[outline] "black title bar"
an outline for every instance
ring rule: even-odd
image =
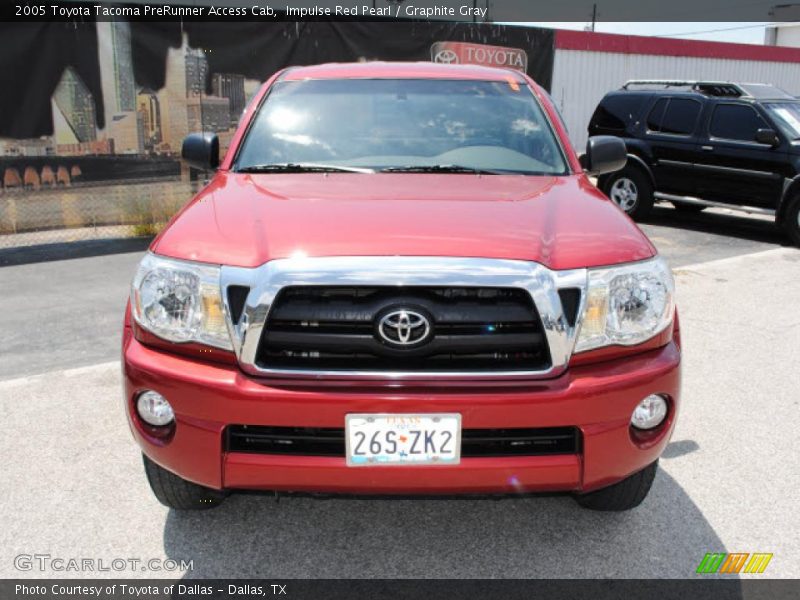
[[[349,20],[387,20],[396,19],[461,21],[468,22],[541,22],[560,21],[583,22],[597,21],[694,22],[772,22],[800,20],[800,4],[787,4],[772,0],[755,0],[739,3],[722,0],[706,0],[700,4],[693,0],[602,0],[455,0],[204,0],[165,2],[143,2],[132,0],[122,3],[115,3],[73,0],[43,0],[39,2],[12,2],[0,2],[0,21],[58,21],[91,20],[169,21],[182,20],[213,21],[239,20],[258,21]]]
[[[220,580],[198,579],[171,580],[163,579],[145,580],[79,579],[45,580],[0,580],[0,598],[7,600],[82,600],[92,598],[100,600],[272,600],[288,599],[297,600],[417,599],[431,600],[448,599],[480,600],[498,598],[505,600],[561,599],[614,600],[625,598],[640,600],[737,600],[754,597],[780,600],[798,597],[800,586],[797,580],[728,579],[711,576],[705,579],[683,580],[452,580],[443,579],[423,580],[277,580]]]

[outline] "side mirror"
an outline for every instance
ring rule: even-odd
[[[219,141],[217,135],[210,133],[194,133],[187,136],[183,142],[181,156],[190,166],[202,170],[215,170],[219,164]]]
[[[757,130],[755,138],[755,141],[762,144],[766,144],[774,147],[780,144],[780,140],[775,130],[766,128],[762,128]]]
[[[589,176],[597,176],[621,170],[627,164],[627,150],[623,141],[618,137],[601,135],[590,137],[587,142],[586,152],[581,158],[581,164]]]

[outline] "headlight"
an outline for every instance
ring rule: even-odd
[[[674,282],[670,269],[664,260],[658,257],[647,261],[607,268],[590,269],[588,273],[588,288],[585,308],[575,351],[578,352],[609,345],[634,345],[644,342],[662,331],[672,323],[674,308]]]
[[[149,254],[141,262],[132,285],[131,302],[133,316],[140,326],[158,336],[172,342],[196,342],[230,350],[232,346],[224,316],[220,287],[220,269],[216,266],[164,258]]]

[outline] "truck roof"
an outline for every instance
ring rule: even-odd
[[[376,62],[334,63],[289,68],[280,79],[287,81],[311,79],[449,79],[495,81],[507,81],[511,78],[518,83],[525,83],[525,77],[516,70],[476,65],[446,64],[427,62]]]

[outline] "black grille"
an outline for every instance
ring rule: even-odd
[[[525,290],[504,288],[340,287],[297,286],[283,289],[273,303],[257,357],[260,367],[293,370],[391,371],[487,371],[541,370],[551,366],[546,341],[538,315],[529,294]],[[377,320],[392,309],[416,310],[430,318],[432,331],[428,342],[400,349],[384,341],[377,333]]]
[[[311,428],[234,425],[227,428],[225,439],[227,452],[312,456],[345,456],[344,428]],[[467,429],[462,431],[461,457],[489,457],[575,454],[580,452],[580,431],[574,427],[549,428]]]

